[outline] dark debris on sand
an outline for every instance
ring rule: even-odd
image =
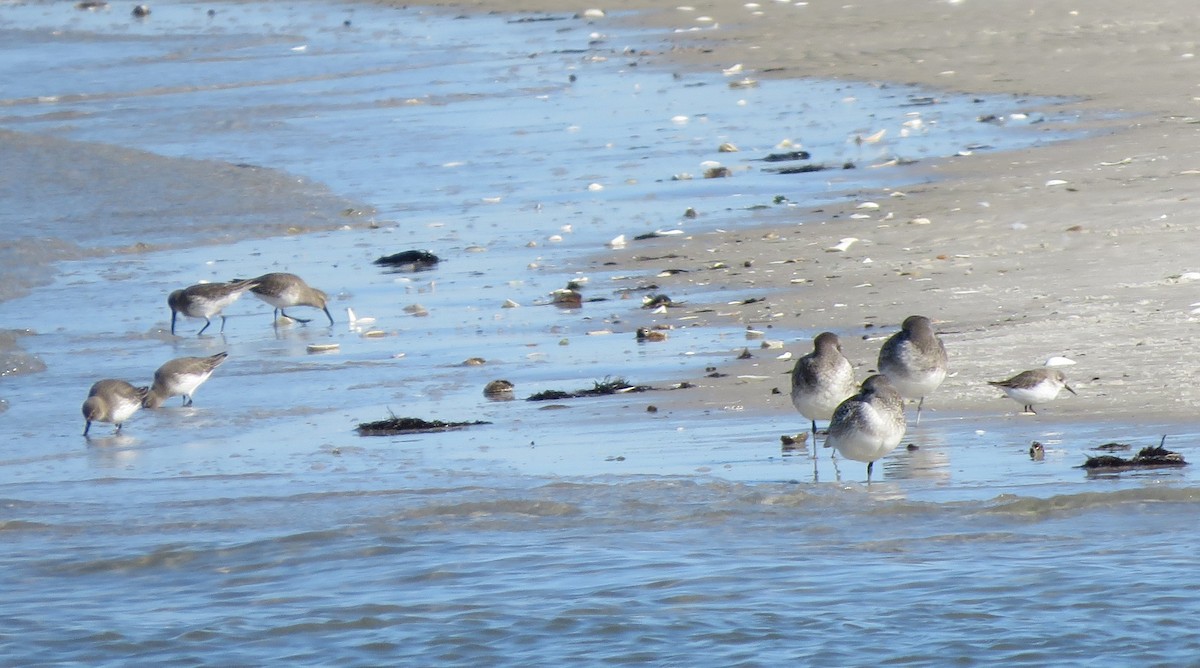
[[[447,422],[436,420],[429,421],[418,418],[400,417],[393,415],[387,419],[372,422],[360,423],[356,429],[360,436],[381,436],[432,433],[462,429],[471,426],[491,424],[483,421]]]
[[[629,384],[624,378],[607,377],[600,381],[594,381],[593,387],[572,392],[568,392],[557,390],[548,390],[534,394],[527,398],[527,401],[553,401],[577,398],[603,396],[628,393],[637,393],[661,389],[650,386]],[[689,383],[680,383],[673,389],[686,389],[694,386]]]
[[[1089,471],[1114,472],[1145,468],[1180,467],[1188,465],[1181,455],[1164,448],[1165,435],[1159,445],[1142,448],[1135,456],[1129,459],[1113,455],[1107,455],[1089,456],[1085,463],[1079,467]]]
[[[440,258],[429,251],[421,250],[408,250],[375,259],[374,264],[387,267],[396,271],[420,271],[433,268],[440,262]]]

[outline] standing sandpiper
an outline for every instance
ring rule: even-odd
[[[837,335],[830,332],[823,332],[813,339],[814,351],[798,358],[791,373],[791,399],[796,410],[804,417],[810,419],[814,441],[817,433],[816,419],[829,420],[838,405],[856,392],[853,370],[850,363],[843,355]]]
[[[904,400],[885,375],[869,376],[863,383],[860,392],[842,402],[833,414],[825,443],[826,447],[834,447],[838,453],[849,459],[867,462],[867,481],[870,482],[874,462],[889,453],[899,444],[905,433]]]
[[[123,423],[141,408],[149,388],[145,387],[135,387],[124,380],[106,379],[94,383],[89,390],[88,396],[82,406],[82,413],[86,422],[83,436],[88,436],[92,422],[115,423],[117,434],[121,430]]]
[[[251,280],[257,285],[250,290],[258,297],[275,308],[275,317],[282,315],[302,323],[310,322],[309,319],[295,318],[286,314],[284,309],[295,306],[307,306],[322,309],[328,317],[331,326],[335,323],[327,307],[328,297],[325,292],[311,287],[297,275],[286,273],[269,273]]]
[[[255,286],[254,281],[232,281],[228,283],[205,283],[193,285],[183,289],[173,291],[168,298],[168,304],[172,312],[171,333],[175,334],[176,319],[178,314],[194,318],[204,318],[206,323],[197,334],[202,334],[211,323],[211,316],[221,315],[221,332],[223,333],[226,318],[222,313],[223,309],[238,299],[243,292]]]
[[[183,406],[189,406],[193,404],[192,395],[210,376],[215,369],[228,357],[226,351],[207,357],[184,357],[171,360],[165,363],[156,370],[153,383],[143,403],[145,408],[154,409],[162,405],[166,399],[178,395],[183,395]]]
[[[913,314],[904,320],[901,331],[888,338],[881,348],[878,358],[878,372],[887,376],[896,390],[905,398],[919,400],[915,424],[919,424],[924,397],[940,386],[947,374],[947,353],[941,340],[934,332],[930,318]]]
[[[1056,398],[1062,389],[1066,389],[1073,394],[1077,394],[1067,383],[1066,378],[1061,370],[1044,368],[1022,372],[1008,379],[1000,381],[988,381],[989,384],[999,388],[1010,398],[1022,405],[1024,413],[1037,414],[1032,406],[1050,401]]]

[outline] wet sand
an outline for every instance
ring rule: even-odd
[[[1065,370],[1080,396],[1060,398],[1052,413],[1063,420],[1102,415],[1190,417],[1200,402],[1189,351],[1199,266],[1189,242],[1197,230],[1190,193],[1200,179],[1200,148],[1195,139],[1197,17],[1182,0],[1148,4],[1102,0],[1079,5],[1023,0],[949,3],[942,0],[734,4],[703,1],[685,7],[642,0],[622,0],[603,4],[608,20],[696,30],[675,33],[673,48],[644,57],[643,65],[713,71],[741,64],[742,73],[768,86],[774,77],[815,77],[918,84],[941,90],[1074,97],[1065,108],[1080,114],[1092,137],[1011,152],[925,159],[915,166],[931,179],[921,186],[847,194],[843,207],[797,208],[781,213],[778,222],[749,231],[641,243],[602,259],[650,276],[669,267],[693,271],[654,279],[663,292],[682,299],[699,288],[710,295],[714,284],[767,298],[749,306],[691,303],[661,320],[706,310],[700,321],[739,322],[761,330],[798,356],[808,350],[807,338],[826,328],[838,332],[861,377],[873,367],[879,344],[908,313],[933,317],[951,354],[952,375],[926,407],[962,412],[1012,412],[1017,407],[983,382],[1039,365],[1050,356],[1065,356],[1079,363]],[[721,362],[724,379],[692,379],[710,391],[688,395],[704,404],[727,405],[734,397],[748,409],[789,410],[784,374],[792,363],[748,340],[754,360]],[[499,3],[488,0],[452,5],[487,10],[565,11],[561,4],[540,0]],[[860,239],[846,252],[825,251],[847,236]],[[862,201],[879,203],[879,209],[855,209]],[[671,260],[637,261],[672,254]]]

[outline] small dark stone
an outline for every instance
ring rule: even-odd
[[[409,250],[387,256],[383,256],[373,261],[376,265],[392,267],[398,270],[404,270],[419,271],[432,268],[440,262],[440,258],[430,252],[422,250]]]

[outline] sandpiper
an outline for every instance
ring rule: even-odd
[[[144,387],[135,387],[124,380],[106,379],[93,384],[82,407],[82,413],[85,419],[85,428],[83,435],[88,436],[92,422],[114,423],[118,434],[124,422],[140,409],[150,388]]]
[[[849,459],[867,462],[867,480],[870,481],[874,461],[883,457],[897,446],[905,434],[904,399],[886,376],[877,374],[869,377],[862,384],[860,391],[840,404],[833,414],[825,443],[826,447],[833,447],[843,456]]]
[[[322,309],[329,319],[330,325],[335,324],[327,307],[328,297],[325,292],[311,287],[297,275],[286,273],[269,273],[251,280],[257,285],[250,290],[258,297],[275,308],[274,318],[280,315],[302,323],[310,322],[310,320],[289,316],[284,309],[295,306],[307,306]]]
[[[1066,389],[1073,394],[1077,394],[1067,383],[1065,375],[1058,369],[1042,368],[1024,371],[1008,379],[999,381],[988,381],[989,384],[999,388],[1010,398],[1022,405],[1024,413],[1037,414],[1032,406],[1050,401],[1056,398],[1062,389]]]
[[[814,350],[798,359],[793,368],[791,376],[791,401],[800,414],[811,421],[812,434],[815,440],[817,432],[816,419],[829,420],[838,405],[856,392],[853,370],[850,363],[843,355],[837,335],[830,332],[823,332],[813,339]]]
[[[913,314],[904,320],[901,331],[888,338],[881,348],[878,358],[878,372],[887,376],[896,390],[905,398],[919,400],[916,421],[919,425],[924,398],[940,386],[947,374],[947,353],[941,340],[934,332],[930,318]]]
[[[189,406],[193,404],[192,395],[210,376],[215,369],[228,357],[226,351],[207,357],[185,357],[173,359],[165,363],[156,370],[153,383],[143,403],[144,407],[152,409],[157,408],[163,404],[165,400],[173,396],[183,395],[183,406]]]
[[[223,309],[238,299],[243,292],[254,287],[254,281],[232,281],[228,283],[205,283],[193,285],[183,289],[173,291],[168,298],[168,304],[172,312],[171,333],[175,334],[176,319],[178,314],[194,318],[204,318],[206,323],[197,334],[202,334],[211,323],[211,316],[221,315],[221,332],[223,332],[226,318],[222,313]]]

